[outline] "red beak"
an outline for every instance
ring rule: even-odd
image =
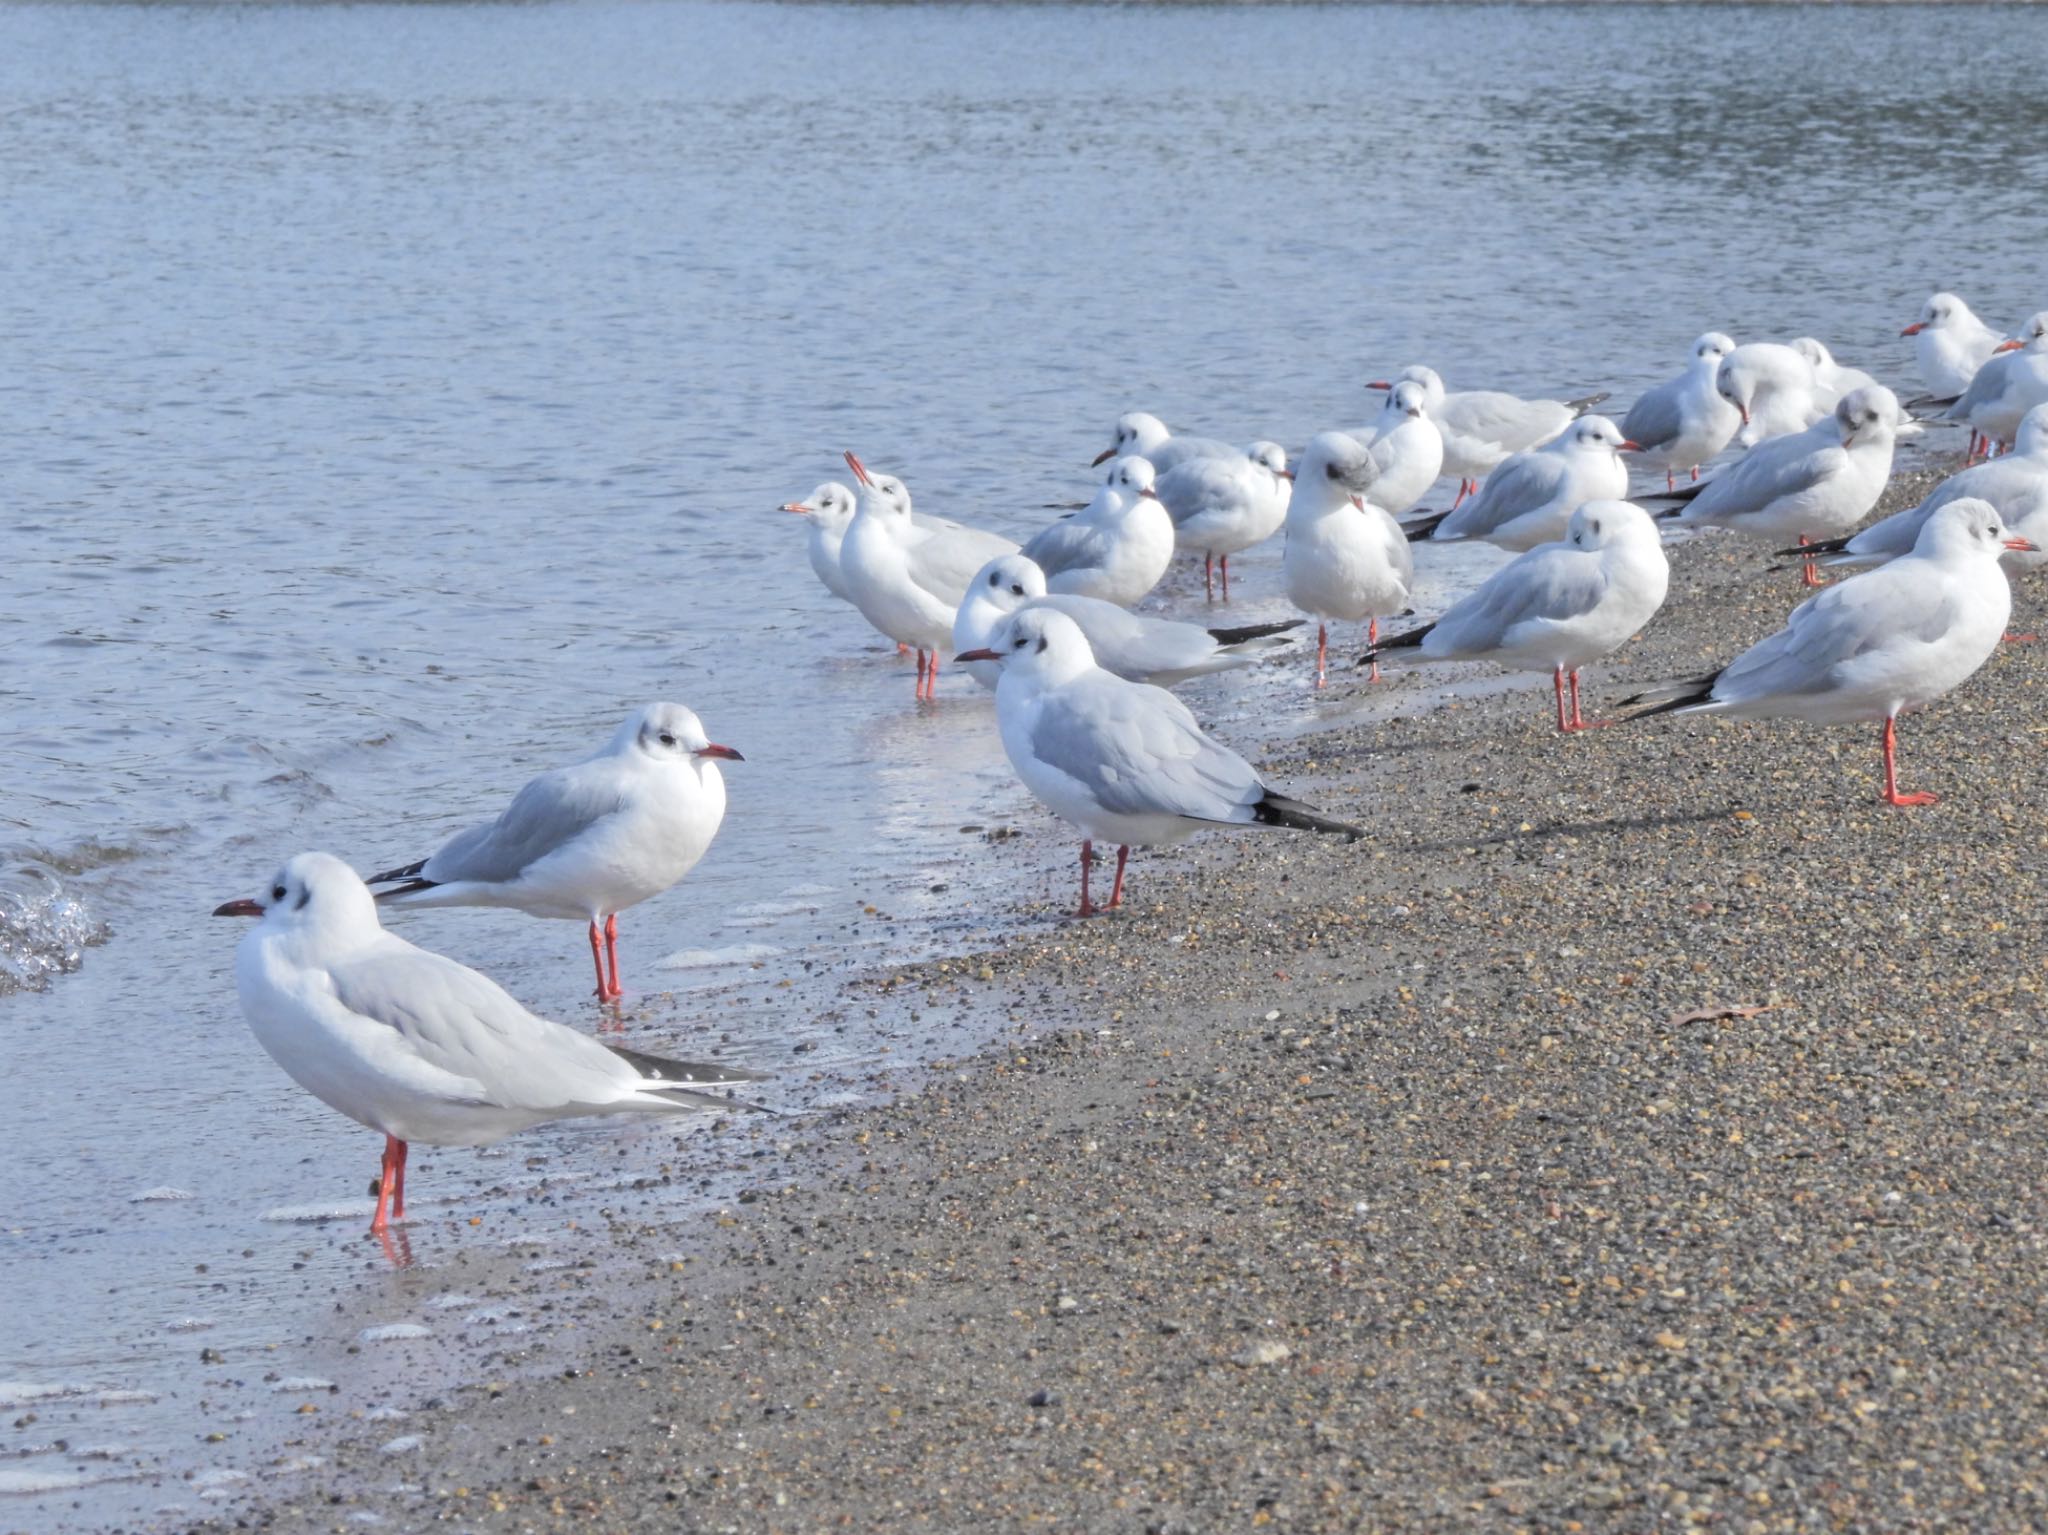
[[[993,649],[984,647],[958,653],[954,659],[956,664],[973,661],[999,661],[1003,658]]]
[[[1365,386],[1371,390],[1391,390],[1392,386],[1391,382],[1387,381],[1371,381]]]
[[[1138,492],[1139,497],[1152,499],[1158,502],[1159,498],[1155,489],[1151,487],[1146,487]]]
[[[212,915],[218,917],[247,917],[260,918],[264,913],[264,908],[252,899],[240,899],[224,903],[213,910]]]
[[[2030,540],[2024,537],[2015,536],[2004,541],[2004,548],[2017,552],[2040,552],[2039,547]]]
[[[1749,409],[1745,406],[1737,406],[1739,411],[1742,423],[1746,426],[1751,424],[1751,415]]]
[[[872,486],[872,481],[860,459],[852,451],[846,451],[843,456],[851,471],[862,484]]]
[[[1295,472],[1289,469],[1283,469],[1275,472],[1278,477],[1293,483],[1296,478]]]
[[[1089,462],[1092,467],[1099,466],[1116,455],[1117,450],[1115,446],[1104,450]]]
[[[2004,341],[1994,349],[1994,353],[2000,353],[2022,349],[2027,344],[2023,341],[2018,339],[2009,339]]]
[[[1915,336],[1925,329],[1926,322],[1916,322],[1903,329],[1900,333],[1901,336]]]
[[[781,509],[787,512],[802,515],[808,515],[811,509],[801,503],[784,503]]]
[[[744,761],[742,754],[729,746],[713,743],[694,751],[693,755],[702,758],[713,758],[734,761]]]
[[[1627,452],[1639,452],[1644,450],[1640,444],[1632,440],[1625,440],[1619,446],[1618,451]]]

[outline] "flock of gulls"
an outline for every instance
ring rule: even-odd
[[[1697,338],[1681,373],[1642,394],[1618,421],[1592,412],[1607,396],[1557,401],[1451,389],[1427,366],[1373,383],[1385,403],[1366,427],[1317,433],[1293,462],[1277,442],[1231,443],[1179,434],[1142,411],[1118,419],[1093,499],[1024,542],[915,510],[905,481],[845,454],[853,485],[830,481],[785,509],[807,519],[809,563],[821,583],[916,661],[917,698],[935,699],[945,653],[994,695],[1003,748],[1025,788],[1082,835],[1080,915],[1090,915],[1095,842],[1118,848],[1108,908],[1121,903],[1128,851],[1231,825],[1362,834],[1267,785],[1242,756],[1206,732],[1170,686],[1282,655],[1308,619],[1316,621],[1315,686],[1327,685],[1331,623],[1366,625],[1362,663],[1469,661],[1552,673],[1559,731],[1588,730],[1578,673],[1637,634],[1665,602],[1669,575],[1660,524],[1732,529],[1800,561],[1813,594],[1772,634],[1715,673],[1629,698],[1633,719],[1674,711],[1881,725],[1886,803],[1933,803],[1897,788],[1894,721],[1957,687],[1995,652],[2011,612],[2006,566],[2040,564],[2048,537],[2048,311],[2006,336],[1941,292],[1911,325],[1924,391],[1908,402],[1813,339],[1739,344],[1715,331]],[[292,857],[257,896],[225,903],[214,914],[258,919],[236,954],[237,991],[256,1038],[303,1088],[387,1139],[371,1231],[403,1218],[407,1144],[478,1145],[558,1117],[756,1107],[720,1092],[759,1073],[642,1055],[533,1014],[481,973],[409,943],[382,926],[380,906],[494,906],[587,923],[599,1001],[619,1000],[618,914],[680,882],[708,848],[725,812],[720,762],[741,761],[680,704],[656,703],[634,713],[597,755],[529,782],[497,818],[368,880],[324,852]],[[1229,601],[1231,556],[1283,535],[1285,593],[1306,618],[1230,628],[1133,612],[1181,554],[1201,556],[1208,599]],[[1435,619],[1382,638],[1379,623],[1408,614],[1418,551],[1455,541],[1484,541],[1518,556]],[[1857,532],[1886,488],[1898,438],[1950,423],[1969,430],[1965,467],[1913,507]],[[1432,486],[1457,482],[1448,510],[1419,510]],[[1663,480],[1629,500],[1632,464]],[[1874,567],[1829,584],[1819,566]],[[1741,455],[1702,475],[1731,446]]]

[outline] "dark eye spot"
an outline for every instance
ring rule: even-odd
[[[1015,640],[1013,648],[1022,649],[1026,645],[1027,641],[1025,637],[1020,636]]]
[[[1023,588],[1018,584],[1014,584],[1010,587],[1014,595],[1024,596]]]
[[[280,884],[273,887],[271,894],[273,901],[281,902],[286,898],[287,892],[285,885]]]
[[[658,738],[661,744],[672,747],[677,744],[676,738],[671,732],[662,732]]]
[[[310,899],[310,887],[307,887],[300,895],[294,906],[294,910],[304,910]]]
[[[1597,521],[1593,521],[1590,525],[1590,529],[1593,534],[1598,535],[1601,531],[1601,524]]]
[[[1326,477],[1332,480],[1339,478],[1339,472],[1335,464],[1326,465]]]

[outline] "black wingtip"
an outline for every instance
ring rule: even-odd
[[[1430,633],[1438,626],[1433,622],[1380,641],[1362,656],[1358,664],[1362,666],[1373,664],[1389,651],[1419,647]]]
[[[1361,828],[1325,816],[1300,801],[1270,792],[1252,807],[1253,819],[1259,824],[1320,833],[1341,834],[1354,843],[1365,835]]]
[[[1583,416],[1594,407],[1611,398],[1611,392],[1603,391],[1565,401],[1566,405],[1573,410],[1575,416]]]
[[[392,887],[373,892],[373,898],[378,902],[437,887],[437,882],[423,879],[415,879]]]
[[[403,880],[416,880],[421,874],[427,861],[423,859],[406,866],[365,877],[364,884],[374,885]]]
[[[1845,552],[1854,535],[1850,535],[1772,551],[1775,557],[1786,557],[1802,560]]]
[[[1645,501],[1663,501],[1677,503],[1688,503],[1704,492],[1713,481],[1703,480],[1663,492],[1647,492],[1638,499]]]
[[[1401,524],[1401,529],[1407,541],[1412,542],[1427,541],[1433,536],[1439,526],[1452,514],[1447,510],[1442,512],[1427,513],[1422,519]]]
[[[1222,646],[1230,646],[1291,631],[1305,624],[1306,619],[1299,619],[1231,628],[1213,628],[1206,631]]]
[[[1722,673],[1718,672],[1707,676],[1672,685],[1679,690],[1677,695],[1638,709],[1633,713],[1621,716],[1622,723],[1671,712],[1711,701],[1713,688]],[[1622,700],[1617,707],[1626,708],[1640,704],[1654,695],[1669,691],[1669,687],[1650,689]]]

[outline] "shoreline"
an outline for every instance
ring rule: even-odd
[[[896,1101],[761,1127],[737,1192],[679,1239],[678,1226],[613,1222],[623,1279],[546,1373],[456,1389],[408,1422],[431,1456],[395,1463],[370,1431],[322,1447],[330,1459],[202,1528],[466,1527],[815,1529],[838,1523],[1193,1531],[1229,1521],[1314,1529],[1917,1526],[2022,1527],[2045,1517],[2033,1329],[2045,1308],[2048,1054],[2035,1044],[2048,968],[2023,919],[2041,887],[2048,830],[2032,807],[2042,647],[2005,646],[1976,678],[1901,729],[1902,778],[1945,802],[1913,813],[1879,805],[1876,731],[1669,718],[1559,739],[1545,677],[1473,691],[1484,665],[1404,670],[1380,690],[1344,674],[1332,702],[1362,707],[1259,758],[1272,780],[1369,831],[1368,839],[1214,837],[1137,860],[1120,917],[1036,927],[1071,895],[1061,883],[991,950],[878,971],[841,989],[840,1004],[996,1010],[1004,1044],[918,1069]],[[1704,668],[1776,626],[1803,593],[1755,544],[1706,536],[1674,547],[1671,599],[1646,632],[1588,679],[1598,701]],[[2015,628],[2039,628],[2044,594],[2017,586]],[[1883,511],[1933,480],[1902,472]]]

